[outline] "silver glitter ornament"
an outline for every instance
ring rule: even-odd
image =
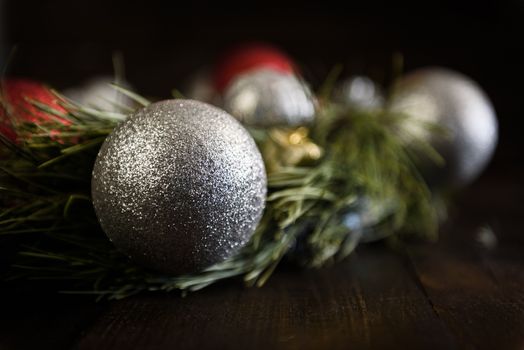
[[[391,102],[390,109],[395,112],[401,112],[413,117],[407,119],[403,126],[403,134],[407,142],[416,137],[420,137],[429,141],[444,159],[445,165],[440,167],[430,161],[421,164],[421,169],[429,184],[433,187],[461,187],[473,181],[485,167],[491,158],[496,147],[498,136],[498,125],[494,109],[487,96],[475,82],[460,73],[441,68],[426,68],[414,72],[401,79],[395,87]],[[444,129],[445,133],[430,133],[424,123],[434,124]]]
[[[384,100],[382,92],[379,86],[369,78],[364,76],[353,76],[341,83],[335,90],[335,100],[351,107],[362,109],[370,109],[382,107]]]
[[[153,269],[172,274],[195,272],[226,259],[234,254],[248,242],[258,223],[264,209],[266,192],[266,174],[262,158],[251,136],[237,121],[224,111],[205,103],[191,100],[169,100],[152,104],[138,111],[118,126],[108,137],[101,148],[94,167],[92,179],[92,194],[94,206],[102,228],[115,245],[135,261]]]
[[[264,68],[245,73],[236,78],[225,91],[223,100],[224,108],[243,123],[247,125],[263,127],[282,126],[297,126],[311,123],[315,115],[315,100],[308,86],[294,75]]]

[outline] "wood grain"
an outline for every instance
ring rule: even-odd
[[[446,224],[438,244],[407,249],[414,273],[419,280],[439,317],[449,326],[461,348],[490,349],[524,349],[524,208],[521,203],[524,193],[524,188],[517,186],[506,177],[485,179],[481,183],[483,191],[468,191],[458,204],[462,209]],[[485,246],[478,242],[479,229],[489,225],[495,240],[493,245]]]
[[[424,294],[406,271],[401,258],[381,247],[374,247],[361,250],[353,259],[336,267],[312,272],[285,271],[277,274],[265,288],[243,290],[232,284],[223,285],[183,299],[176,296],[142,296],[115,303],[79,341],[77,349],[173,348],[284,349],[350,348],[411,347],[434,349],[453,348],[455,343],[445,324],[438,318]]]
[[[414,267],[422,285],[426,291],[436,313],[449,326],[461,348],[490,349],[524,349],[524,280],[522,274],[524,264],[522,258],[507,266],[501,267],[501,262],[493,260],[489,262],[496,269],[502,269],[502,275],[493,273],[477,255],[468,256],[463,248],[460,253],[439,249],[439,247],[427,247],[412,254]]]

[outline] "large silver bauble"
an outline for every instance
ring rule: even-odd
[[[102,228],[114,244],[131,258],[147,267],[167,273],[176,274],[197,271],[229,258],[248,242],[258,223],[264,208],[266,192],[266,174],[262,158],[251,136],[235,119],[225,112],[206,103],[190,100],[169,100],[152,104],[140,110],[116,127],[103,144],[96,160],[92,178],[92,196],[95,209]]]
[[[62,92],[64,96],[81,105],[84,106],[112,112],[119,112],[126,108],[134,109],[136,105],[133,100],[110,85],[115,83],[119,86],[130,89],[130,84],[122,81],[115,81],[115,77],[105,76],[100,76],[87,81],[80,86],[67,89]]]
[[[224,94],[223,100],[224,108],[243,123],[247,125],[262,127],[283,126],[296,126],[308,124],[314,120],[315,112],[315,100],[308,86],[294,75],[269,69],[258,69],[241,75],[232,82]]]
[[[403,125],[404,133],[407,142],[415,138],[424,138],[438,151],[445,161],[444,166],[437,166],[434,162],[428,161],[421,165],[422,173],[432,187],[440,187],[455,188],[463,186],[474,180],[483,170],[493,155],[498,140],[498,125],[494,109],[488,97],[476,83],[462,74],[442,68],[427,68],[419,70],[407,75],[396,84],[392,98],[390,107],[392,111],[404,113],[410,116]],[[427,123],[443,128],[443,133],[429,133]]]

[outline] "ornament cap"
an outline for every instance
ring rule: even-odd
[[[293,74],[295,70],[292,60],[284,53],[271,45],[258,43],[252,43],[239,46],[231,50],[222,56],[219,60],[215,68],[213,80],[217,91],[223,92],[236,77],[247,72],[263,68],[270,69],[282,73],[289,74]]]

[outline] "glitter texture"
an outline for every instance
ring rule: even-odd
[[[172,274],[195,272],[230,257],[248,242],[260,219],[265,203],[267,182],[263,160],[251,136],[237,121],[225,112],[208,104],[191,100],[170,100],[152,104],[136,113],[116,128],[103,144],[95,164],[92,180],[92,196],[98,218],[103,229],[114,244],[132,259],[150,268]]]
[[[310,90],[305,83],[300,80],[294,75],[267,69],[259,69],[242,75],[233,81],[224,96],[224,108],[243,123],[249,125],[262,127],[281,126],[295,126],[309,124],[314,120],[315,112],[315,102]]]
[[[432,186],[445,186],[458,187],[466,185],[475,179],[483,170],[491,158],[496,147],[498,136],[498,125],[495,112],[487,96],[476,83],[459,73],[440,68],[426,68],[414,72],[401,79],[395,88],[390,107],[392,111],[404,113],[413,117],[406,120],[405,126],[406,136],[412,135],[428,139],[445,160],[445,167],[440,167],[432,162],[420,165],[425,177]],[[430,123],[445,129],[446,134],[438,133],[430,133],[424,123]]]

